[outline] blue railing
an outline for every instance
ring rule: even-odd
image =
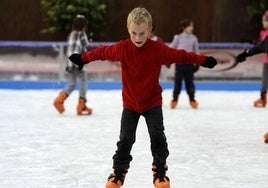
[[[67,42],[61,41],[50,42],[44,41],[36,41],[38,42],[32,41],[0,41],[0,47],[25,47],[25,48],[29,47],[34,48],[51,47],[66,46],[67,44]],[[232,48],[235,49],[243,49],[252,47],[254,45],[247,43],[236,43],[232,42],[228,43],[214,43],[201,42],[199,45],[200,49],[209,49],[211,48],[216,49],[214,48],[223,49],[228,49]],[[109,45],[113,44],[115,42],[92,42],[92,46]],[[168,44],[170,43],[165,43]]]

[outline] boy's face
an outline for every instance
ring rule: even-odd
[[[151,30],[148,26],[147,24],[143,23],[142,24],[130,23],[128,27],[128,31],[130,35],[130,38],[133,43],[136,47],[140,47],[143,46],[148,38],[149,37],[150,37]]]

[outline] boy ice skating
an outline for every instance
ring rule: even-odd
[[[152,28],[152,18],[150,13],[144,8],[139,7],[132,10],[129,14],[127,20],[127,27],[130,37],[130,39],[120,41],[110,46],[103,46],[89,52],[71,55],[69,59],[81,68],[86,64],[92,61],[99,60],[119,61],[121,63],[122,75],[122,89],[123,109],[121,119],[121,126],[119,140],[117,143],[117,149],[113,157],[113,173],[109,176],[106,184],[106,188],[118,188],[122,186],[129,168],[132,160],[131,150],[136,138],[136,130],[140,116],[144,116],[147,126],[151,143],[151,151],[153,158],[152,166],[153,176],[153,182],[156,188],[170,188],[169,178],[165,175],[168,168],[166,161],[169,154],[168,146],[164,130],[162,108],[162,91],[159,80],[161,65],[170,65],[175,62],[180,63],[185,62],[198,64],[205,67],[212,68],[217,64],[213,57],[208,57],[185,51],[173,49],[158,41],[154,41],[149,38]]]

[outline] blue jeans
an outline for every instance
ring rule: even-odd
[[[79,81],[80,83],[79,93],[79,97],[82,98],[86,99],[86,94],[88,89],[87,82],[87,74],[85,70],[82,70],[74,69],[72,72],[68,73],[67,78],[67,84],[63,90],[68,96],[72,93],[75,88],[76,82]]]

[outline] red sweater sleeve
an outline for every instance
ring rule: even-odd
[[[85,62],[89,62],[97,60],[101,60],[118,61],[119,59],[119,54],[120,50],[119,50],[121,43],[119,42],[115,44],[110,46],[105,46],[99,47],[93,50],[86,52],[81,55],[82,60]]]
[[[163,46],[162,48],[163,60],[165,59],[165,61],[163,61],[164,64],[169,65],[173,63],[182,64],[186,63],[193,64],[203,65],[205,62],[206,58],[207,57],[203,55],[199,55],[193,52],[188,52],[182,49],[179,50],[171,48],[167,46]]]

